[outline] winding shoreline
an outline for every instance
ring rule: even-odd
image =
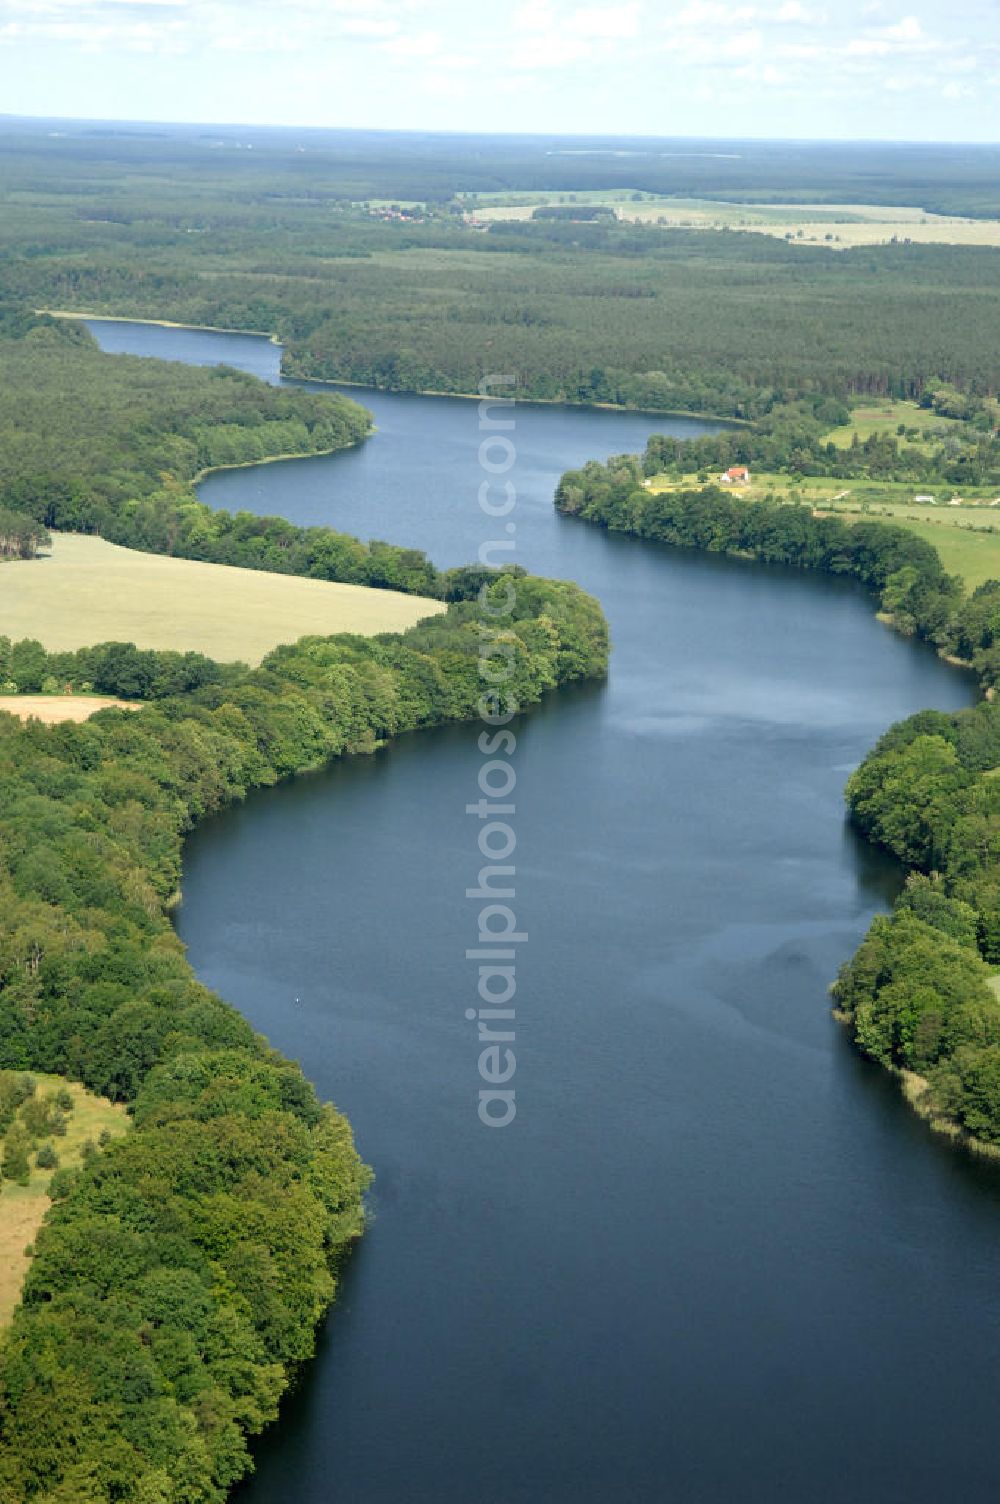
[[[880,567],[874,543],[870,559],[861,554],[834,568],[829,555],[797,552],[801,540],[789,531],[785,556],[762,521],[756,531],[737,510],[733,498],[718,497],[718,507],[730,509],[724,521],[718,521],[709,543],[691,522],[697,518],[703,492],[688,493],[683,507],[657,517],[655,510],[630,512],[621,494],[615,495],[605,466],[606,485],[589,496],[582,472],[567,472],[557,490],[555,505],[562,514],[667,547],[747,557],[815,573],[837,573],[857,579],[874,599],[876,618],[901,636],[922,639],[947,666],[975,676],[978,693],[972,705],[992,702],[993,694],[973,665],[933,640],[929,620],[906,601],[902,617],[885,606],[885,593],[893,576],[893,562]],[[935,1085],[908,1065],[901,1044],[875,1046],[862,1032],[854,1010],[842,1005],[832,1010],[839,1021],[851,1027],[853,1047],[897,1077],[907,1102],[933,1131],[976,1154],[1000,1159],[1000,1142],[978,1136],[963,1120],[964,1099],[959,1097],[948,1112],[930,1100]],[[861,827],[867,843],[889,851],[907,876],[929,870],[919,859],[879,839],[878,833]],[[947,580],[934,546],[925,543],[919,568],[924,570],[929,600],[933,600],[934,581]],[[862,949],[844,962],[830,992],[840,1004],[844,982]],[[883,556],[888,560],[892,552],[891,534],[902,531],[890,524],[872,524],[884,535]],[[949,1066],[954,1058],[942,1044],[929,1061],[935,1068]],[[973,953],[985,973],[990,956],[977,945]],[[872,980],[873,1002],[880,996],[880,984]],[[956,611],[955,596],[940,597],[951,601],[948,611]],[[889,918],[894,920],[902,910],[893,905]],[[988,1115],[981,1120],[988,1131],[993,1127]],[[627,490],[630,482],[624,478],[619,489]],[[643,504],[649,501],[649,492],[641,492]],[[834,543],[825,543],[837,559]],[[876,755],[872,749],[861,766]],[[940,951],[945,932],[936,941]]]
[[[80,322],[93,321],[152,325],[157,327],[198,332],[221,333],[267,339],[269,343],[280,347],[282,342],[274,331],[240,329],[221,326],[194,324],[162,319],[44,308],[38,308],[33,311],[38,315]]]
[[[699,410],[639,407],[605,402],[575,402],[568,398],[526,397],[515,399],[522,405],[552,406],[587,411],[602,411],[658,417],[689,419],[695,422],[711,422],[739,428],[752,427],[751,420]],[[154,318],[57,309],[35,309],[36,314],[79,322],[98,321],[145,325],[169,329],[225,334],[265,339],[282,350],[286,348],[281,338],[275,331],[251,330]],[[445,398],[479,402],[484,399],[481,393],[444,391],[430,388],[388,388],[353,380],[286,373],[279,364],[279,379],[383,393],[398,396],[406,395]],[[299,458],[294,455],[280,458]]]
[[[241,462],[234,462],[204,467],[191,477],[190,484],[196,486],[212,475],[227,471],[238,471],[282,462],[303,460],[326,457],[358,447],[377,432],[374,423],[366,434],[349,444],[343,444],[314,450],[287,452]]]

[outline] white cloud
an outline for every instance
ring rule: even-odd
[[[524,4],[517,7],[510,18],[511,29],[517,32],[542,32],[551,31],[556,28],[556,17],[550,5],[543,4]]]
[[[591,46],[581,39],[565,38],[556,31],[525,42],[513,49],[504,61],[513,68],[528,70],[562,69],[589,60],[594,55]]]
[[[384,43],[384,50],[392,56],[400,58],[433,58],[442,51],[443,43],[439,33],[432,31],[424,31],[410,35],[403,34],[392,37]]]
[[[897,23],[883,28],[882,33],[887,40],[903,42],[922,42],[926,40],[926,34],[919,19],[913,16],[907,16]]]
[[[760,29],[744,27],[725,34],[696,32],[678,34],[668,38],[662,45],[662,50],[688,65],[702,64],[712,68],[721,60],[731,63],[741,59],[757,57],[765,48],[765,38]]]
[[[61,42],[102,49],[118,47],[128,50],[161,42],[190,49],[201,45],[220,51],[312,50],[340,37],[381,39],[394,35],[401,25],[398,16],[412,10],[419,0],[294,0],[282,9],[264,0],[145,0],[0,0],[0,38]]]
[[[387,17],[381,18],[369,16],[349,16],[342,19],[339,24],[339,31],[346,36],[382,38],[394,35],[399,29],[399,23]]]
[[[628,44],[641,35],[642,0],[629,0],[625,4],[580,6],[570,9],[558,9],[546,0],[539,4],[521,4],[511,15],[510,28],[516,40],[504,59],[506,66],[521,70],[565,69],[575,65],[607,60],[619,44]],[[494,60],[499,54],[495,42],[490,52]]]
[[[912,15],[903,18],[899,22],[885,26],[868,28],[863,36],[854,38],[847,44],[847,53],[852,56],[868,56],[872,57],[932,51],[939,49],[945,44],[929,36],[918,18]]]
[[[752,5],[734,6],[723,3],[719,0],[690,0],[677,15],[662,23],[669,32],[673,27],[690,28],[715,26],[728,27],[752,21],[757,15],[757,8]]]
[[[825,17],[809,9],[797,0],[786,0],[773,14],[772,20],[780,24],[802,24],[807,25],[820,24]]]
[[[630,38],[638,35],[640,7],[637,2],[619,5],[581,7],[573,13],[569,21],[570,30],[581,36],[599,38]]]

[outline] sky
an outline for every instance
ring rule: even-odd
[[[108,119],[472,131],[997,142],[1000,138],[1000,0],[709,0],[621,0],[616,4],[580,4],[565,0],[489,5],[461,0],[29,0],[0,0],[0,111],[7,114]]]

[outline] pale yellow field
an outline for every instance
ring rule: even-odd
[[[28,1187],[5,1181],[0,1188],[0,1326],[8,1324],[19,1301],[22,1284],[30,1261],[24,1251],[33,1241],[50,1205],[47,1190],[53,1172],[36,1168],[33,1155],[30,1181]],[[96,1144],[104,1129],[116,1137],[128,1131],[130,1122],[124,1107],[92,1094],[78,1083],[68,1083],[62,1078],[32,1072],[40,1097],[66,1086],[74,1098],[74,1109],[68,1116],[67,1133],[63,1138],[51,1138],[62,1168],[76,1168],[80,1163],[80,1149],[88,1138]]]
[[[404,630],[422,618],[446,610],[440,601],[392,592],[147,554],[122,548],[90,536],[63,534],[54,536],[51,553],[37,559],[0,565],[0,632],[13,639],[37,638],[50,650],[62,651],[107,641],[131,641],[140,647],[202,652],[219,661],[259,662],[274,646],[306,636],[349,632],[365,635]]]
[[[872,220],[865,222],[791,222],[775,225],[747,224],[744,229],[781,238],[792,237],[791,243],[804,246],[826,245],[835,249],[846,249],[854,246],[888,244],[893,238],[921,244],[943,244],[957,246],[1000,247],[1000,221],[974,220],[930,216],[924,221],[908,223],[893,221]],[[826,239],[828,233],[833,235],[832,242]]]
[[[141,709],[141,704],[95,695],[0,695],[0,710],[18,717],[22,720],[37,719],[47,726],[69,721],[79,723],[85,721],[100,710],[113,706],[125,709]]]
[[[671,228],[734,229],[791,239],[797,244],[839,249],[906,239],[923,244],[975,245],[1000,247],[1000,220],[982,220],[932,214],[913,206],[747,204],[663,198],[632,202],[626,192],[584,194],[576,194],[580,205],[601,203],[611,206],[620,220],[658,224]],[[533,203],[516,205],[478,203],[473,211],[475,220],[528,220],[541,202],[572,207],[565,194],[538,194]]]

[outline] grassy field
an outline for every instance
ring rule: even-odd
[[[913,501],[920,488],[910,483],[857,482],[825,477],[797,479],[786,475],[754,472],[751,486],[733,488],[732,494],[751,503],[772,495],[778,499],[809,505],[816,510],[844,517],[844,521],[885,520],[907,527],[936,548],[948,573],[961,575],[969,591],[988,579],[1000,579],[1000,506],[995,511],[990,504],[996,499],[995,491],[966,491],[963,496],[964,505],[950,505],[944,499],[934,506]],[[700,483],[697,476],[672,477],[663,475],[650,478],[646,488],[655,493],[697,488]]]
[[[526,220],[538,206],[602,205],[614,208],[618,219],[684,228],[742,230],[790,239],[804,245],[843,249],[854,246],[886,243],[895,238],[922,243],[1000,247],[1000,221],[938,215],[908,206],[745,204],[721,201],[679,198],[621,190],[570,193],[546,191],[479,195],[477,203],[466,205],[476,220]]]
[[[0,1189],[0,1325],[8,1324],[19,1301],[21,1288],[29,1261],[24,1251],[32,1242],[50,1205],[47,1190],[53,1172],[36,1168],[32,1153],[30,1182],[27,1186],[5,1181]],[[73,1096],[74,1106],[68,1117],[66,1136],[52,1138],[62,1169],[79,1166],[81,1148],[88,1139],[96,1144],[103,1130],[117,1137],[127,1132],[129,1122],[124,1107],[89,1093],[80,1084],[66,1082],[62,1077],[31,1073],[37,1084],[37,1094],[43,1097],[65,1086]]]
[[[364,635],[404,630],[420,619],[446,609],[441,602],[399,593],[152,555],[121,548],[94,537],[64,534],[54,537],[51,553],[34,560],[0,565],[0,631],[13,639],[37,638],[50,650],[65,650],[112,640],[132,641],[139,647],[202,652],[217,660],[256,663],[275,646],[311,634],[357,633]]]
[[[937,415],[912,401],[880,401],[852,408],[850,423],[832,430],[823,437],[822,443],[832,443],[840,448],[849,448],[856,433],[860,443],[872,436],[896,436],[901,425],[910,431],[916,430],[920,438],[915,440],[907,434],[905,442],[920,448],[920,440],[944,436],[947,432],[961,427],[960,421]]]
[[[935,505],[920,504],[916,510],[927,515],[927,520],[953,526],[973,518],[982,523],[1000,522],[1000,515],[993,513],[990,504],[997,499],[997,490],[983,487],[963,489],[961,506],[951,506],[955,491],[947,485],[829,477],[798,477],[780,473],[754,470],[751,485],[733,487],[733,493],[749,500],[759,500],[768,495],[807,502],[820,507],[842,502],[848,509],[882,504],[914,509],[916,495],[929,494],[935,498]],[[695,488],[701,483],[695,473],[679,477],[663,475],[653,476],[646,484],[654,492]],[[719,484],[719,475],[709,474],[710,483]]]
[[[882,508],[886,515],[928,541],[936,548],[946,570],[963,578],[967,590],[972,590],[989,579],[1000,580],[1000,521],[987,531],[984,524],[964,521],[927,520],[893,507]]]

